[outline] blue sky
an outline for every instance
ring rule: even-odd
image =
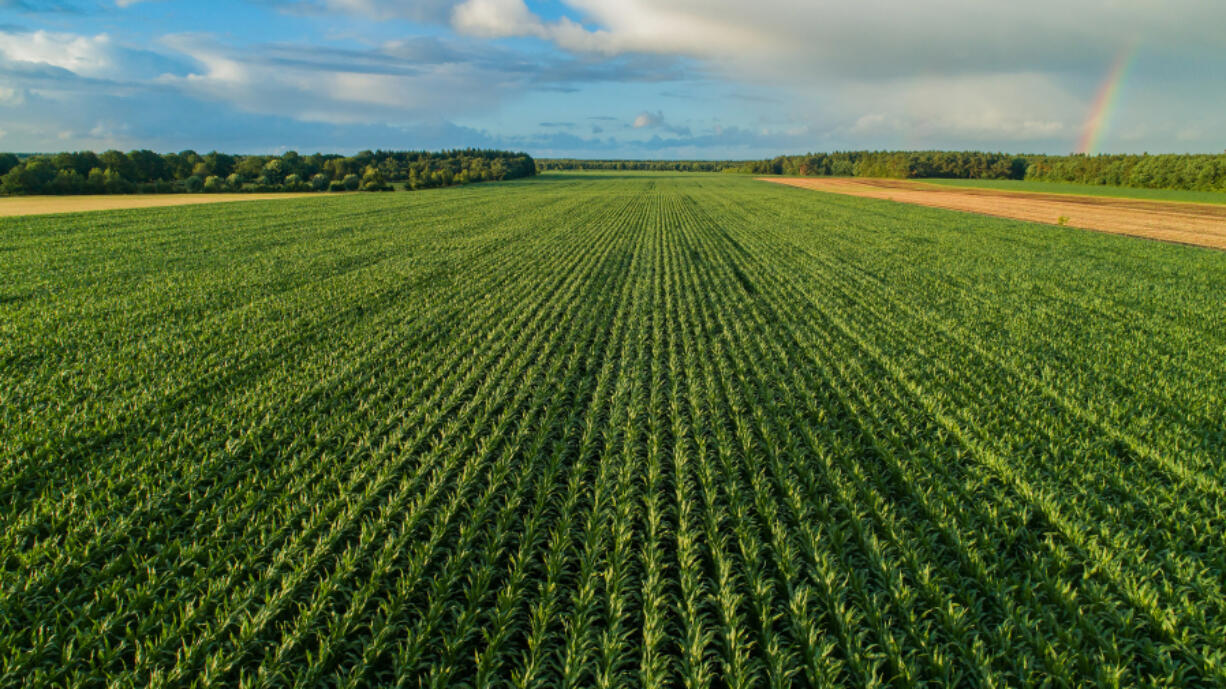
[[[1066,153],[1075,149],[1104,76],[1121,55],[1133,56],[1099,140],[1102,152],[1219,152],[1226,149],[1226,3],[1215,0],[731,0],[271,0],[188,2],[173,0],[0,0],[0,150],[119,149],[338,152],[375,148],[506,147],[542,156],[661,158],[750,158],[818,150],[930,148]]]

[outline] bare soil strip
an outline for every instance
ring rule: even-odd
[[[1226,249],[1226,206],[1219,205],[1026,192],[944,187],[903,180],[855,178],[758,178],[765,181],[821,191],[888,200],[1034,222],[1063,225],[1084,229],[1222,249]]]
[[[319,194],[299,193],[233,193],[229,194],[150,194],[116,195],[45,196],[0,197],[0,217],[52,214],[91,211],[173,206],[224,202],[298,198]]]

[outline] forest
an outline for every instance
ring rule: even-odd
[[[1122,186],[1144,188],[1213,191],[1226,190],[1226,154],[1181,154],[1023,155],[970,151],[926,151],[892,152],[852,151],[776,157],[770,160],[752,161],[735,168],[737,172],[799,176],[844,176],[902,178],[1010,179]]]
[[[544,159],[536,161],[540,170],[664,170],[729,172],[760,175],[811,176],[845,176],[891,178],[1011,179],[1121,186],[1142,188],[1208,191],[1226,191],[1226,154],[1184,154],[1020,155],[973,151],[847,151],[780,156],[770,159],[746,161],[675,161]]]
[[[721,172],[736,169],[748,164],[744,161],[656,160],[591,160],[567,158],[563,159],[537,159],[538,170],[542,172],[551,171],[590,170],[617,171],[667,171],[690,172]]]
[[[762,160],[631,160],[533,159],[528,153],[493,150],[464,149],[435,152],[417,151],[364,151],[352,156],[316,153],[304,156],[292,151],[279,155],[236,155],[188,151],[160,154],[147,150],[63,153],[26,155],[0,152],[0,193],[8,195],[308,191],[354,191],[411,190],[531,176],[539,172],[567,170],[721,172],[761,175],[920,178],[1009,179],[1204,191],[1226,191],[1226,154],[1184,154],[1020,155],[973,151],[850,151],[779,156]]]
[[[398,183],[402,189],[409,190],[518,178],[536,174],[536,163],[529,154],[494,150],[465,149],[436,152],[416,151],[364,151],[352,156],[319,153],[303,156],[292,150],[280,155],[231,155],[214,151],[203,155],[190,150],[165,155],[147,150],[91,152],[87,151],[22,156],[14,153],[0,153],[0,193],[11,195],[50,194],[109,194],[142,193],[389,191]]]

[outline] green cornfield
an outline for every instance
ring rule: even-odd
[[[521,687],[1226,686],[1226,253],[770,185],[730,174],[566,174],[449,189],[0,220],[0,686],[301,687]]]

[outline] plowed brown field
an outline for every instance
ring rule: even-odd
[[[1072,227],[1222,249],[1226,249],[1226,206],[1099,197],[961,188],[948,188],[903,180],[832,178],[759,178],[766,181],[821,191],[887,200],[1035,222],[1066,225]]]
[[[46,196],[10,197],[0,198],[0,217],[93,211],[186,205],[238,201],[249,201],[293,198],[313,195],[300,193],[233,193],[229,194],[147,194],[117,195]]]

